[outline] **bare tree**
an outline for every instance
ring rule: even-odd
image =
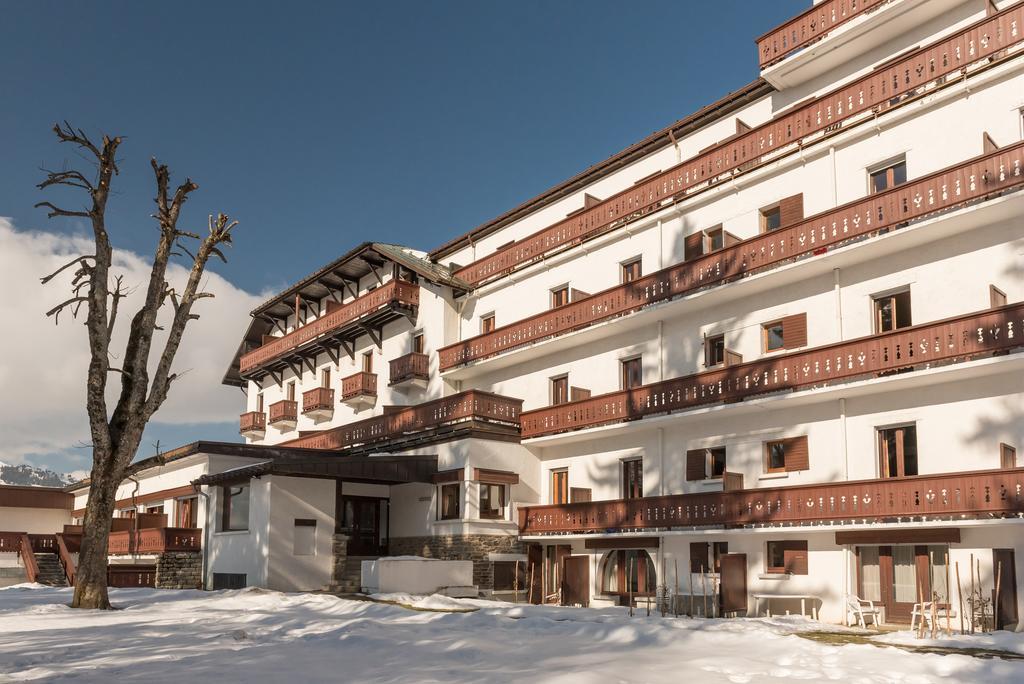
[[[106,223],[106,209],[113,177],[118,174],[116,154],[122,138],[105,136],[98,146],[82,131],[65,122],[52,129],[60,142],[76,146],[83,157],[96,167],[90,177],[77,170],[47,171],[45,180],[37,187],[66,186],[85,191],[90,198],[87,210],[70,211],[44,201],[35,206],[49,209],[48,217],[77,217],[91,221],[95,253],[80,255],[41,280],[45,284],[65,270],[74,268],[71,296],[46,313],[56,320],[67,309],[76,318],[84,305],[90,357],[87,375],[87,410],[92,441],[93,461],[72,607],[109,609],[107,586],[107,547],[117,488],[135,456],[146,425],[165,400],[178,374],[171,369],[188,321],[199,318],[192,310],[197,300],[214,295],[200,290],[200,282],[210,256],[226,261],[220,246],[231,244],[231,230],[238,224],[223,214],[209,217],[208,234],[203,236],[177,228],[182,206],[198,186],[189,179],[172,189],[168,167],[151,160],[155,178],[158,239],[144,301],[131,320],[120,367],[111,366],[111,342],[121,300],[126,296],[121,277],[111,274],[112,247]],[[165,279],[171,256],[185,256],[192,261],[185,287],[178,292]],[[111,373],[120,374],[120,393],[112,411],[107,410],[106,387]],[[167,338],[150,374],[151,349],[155,330],[166,330]],[[158,315],[169,302],[170,322],[158,326]],[[193,241],[191,251],[185,241]]]

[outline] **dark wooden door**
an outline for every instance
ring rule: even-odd
[[[373,556],[380,555],[384,550],[381,543],[380,514],[381,500],[376,498],[345,496],[343,500],[343,523],[345,531],[349,536],[347,552],[351,556]]]
[[[723,614],[738,612],[746,613],[748,604],[747,591],[747,559],[746,554],[728,553],[719,557],[720,568],[721,596],[720,602]]]
[[[1010,625],[1014,625],[1018,621],[1017,604],[1017,592],[1014,549],[993,549],[993,573],[998,572],[999,580],[999,592],[997,606],[997,629],[1003,629]],[[995,598],[995,589],[993,588],[994,605],[996,605]]]
[[[543,547],[539,544],[529,544],[527,547],[527,577],[529,597],[529,603],[534,604],[540,604],[542,597],[543,557]]]
[[[630,499],[643,498],[643,463],[642,459],[622,461],[622,473],[624,496],[623,498]]]
[[[589,605],[589,558],[585,556],[571,556],[563,558],[563,578],[562,605],[576,605],[585,607]]]

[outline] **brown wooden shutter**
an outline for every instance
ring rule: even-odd
[[[1000,443],[1000,467],[1004,469],[1016,468],[1016,449],[1013,447],[1004,443]]]
[[[732,246],[742,241],[739,237],[727,231],[724,233],[725,237],[724,243],[726,247]]]
[[[782,319],[783,333],[783,346],[787,349],[792,349],[807,346],[807,326],[806,313],[801,313],[792,316],[788,316]]]
[[[686,477],[687,481],[696,481],[705,479],[706,473],[706,449],[697,449],[695,450],[688,450],[686,454]]]
[[[574,386],[570,388],[570,401],[574,402],[591,398],[591,390]]]
[[[784,440],[785,444],[785,471],[800,471],[809,469],[809,455],[808,440],[807,436],[801,436]]]
[[[731,366],[738,365],[742,363],[742,355],[729,349],[725,349],[725,366]]]
[[[690,572],[697,574],[710,571],[708,564],[709,552],[709,542],[690,542]]]
[[[998,151],[999,147],[991,136],[987,132],[983,132],[983,154],[988,154],[993,152]]]
[[[575,503],[588,502],[592,501],[592,490],[589,488],[582,488],[574,487],[570,489],[570,502]]]
[[[806,541],[789,541],[785,543],[784,552],[784,567],[786,572],[797,575],[808,575],[808,554]]]
[[[574,302],[591,296],[591,293],[586,292],[578,289],[573,288],[571,291],[571,301]]]
[[[784,228],[795,224],[803,220],[803,193],[782,199],[779,203],[780,213],[780,228]]]
[[[527,576],[529,595],[529,602],[532,604],[540,604],[542,600],[543,556],[543,547],[539,544],[532,544],[527,544]]]
[[[684,260],[689,261],[703,255],[704,251],[704,240],[705,236],[703,232],[698,232],[688,236],[684,240]]]
[[[994,285],[990,285],[990,308],[997,308],[1007,305],[1007,294]]]

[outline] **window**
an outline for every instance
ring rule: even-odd
[[[440,508],[439,513],[439,519],[443,520],[460,519],[460,496],[461,486],[459,483],[441,484],[439,503]]]
[[[326,367],[321,370],[321,388],[330,388],[331,382],[331,369],[328,367]]]
[[[718,227],[706,231],[708,252],[714,252],[723,249],[726,245],[726,233],[722,227],[718,225]]]
[[[296,391],[296,381],[290,381],[287,385],[287,401],[295,401]]]
[[[523,591],[527,589],[528,583],[526,572],[527,562],[505,561],[493,561],[493,591]]]
[[[215,573],[213,575],[213,590],[242,589],[247,586],[247,575],[243,573]]]
[[[639,279],[642,274],[642,261],[640,257],[638,257],[621,264],[621,283],[628,283]]]
[[[630,499],[637,499],[644,497],[643,488],[643,464],[642,459],[633,459],[622,462],[622,470],[623,498]]]
[[[763,325],[763,347],[765,352],[769,352],[779,350],[785,348],[783,321],[775,321]]]
[[[918,474],[918,460],[916,440],[916,425],[911,425],[878,429],[880,476],[887,478],[894,477],[913,476]]]
[[[770,232],[779,229],[782,225],[781,205],[775,205],[775,206],[761,210],[760,214],[761,232]]]
[[[373,351],[369,351],[363,353],[362,360],[362,372],[367,373],[373,373]]]
[[[768,442],[766,447],[767,453],[767,466],[766,468],[768,472],[778,472],[785,471],[786,459],[785,461],[786,450],[784,441]]]
[[[655,594],[657,582],[655,565],[647,551],[638,549],[611,550],[605,558],[601,576],[601,589],[603,593],[609,594],[642,596]]]
[[[622,389],[630,389],[642,386],[643,382],[642,363],[641,356],[621,361],[621,385]]]
[[[415,353],[424,353],[424,336],[421,332],[413,335],[412,342],[412,351]]]
[[[725,363],[725,345],[724,334],[720,335],[710,336],[705,338],[705,363],[706,367],[711,368],[719,365]]]
[[[145,512],[148,514],[164,514],[164,507],[161,503],[161,505],[151,506],[147,507]]]
[[[766,558],[766,572],[776,574],[789,574],[804,575],[808,574],[807,562],[808,550],[807,542],[802,540],[789,540],[785,541],[767,541]]]
[[[1000,468],[1007,469],[1016,468],[1016,448],[1004,443],[1000,443]]]
[[[901,160],[897,162],[876,170],[869,173],[870,183],[870,192],[875,193],[904,184],[907,180],[906,160]]]
[[[264,413],[264,394],[261,392],[257,394],[256,401],[256,412],[260,413]]]
[[[118,517],[123,518],[132,519],[136,517],[137,510],[133,509],[124,509],[119,512]]]
[[[726,447],[713,447],[689,450],[686,454],[686,481],[697,481],[712,478],[723,478],[726,470]]]
[[[765,442],[765,472],[782,472],[809,470],[809,456],[808,439],[806,435]]]
[[[305,556],[316,555],[316,519],[294,519],[293,538],[293,555],[300,556]]]
[[[479,483],[479,514],[481,518],[492,519],[501,519],[505,517],[505,485],[497,484]]]
[[[569,501],[568,473],[567,469],[551,470],[551,504],[561,504],[570,502]]]
[[[875,328],[876,333],[886,332],[911,326],[911,311],[910,290],[899,292],[874,298]]]
[[[568,376],[564,375],[550,379],[550,393],[551,405],[558,405],[566,403],[569,398],[569,391]]]
[[[187,497],[189,498],[179,499],[176,504],[176,519],[175,526],[182,528],[198,528],[198,497]]]
[[[480,334],[486,334],[494,331],[496,327],[496,321],[494,312],[480,318]]]
[[[250,484],[237,484],[221,486],[221,531],[248,530],[249,504]]]
[[[550,295],[551,308],[555,308],[563,306],[569,303],[569,289],[568,284],[551,290]]]
[[[726,451],[725,447],[715,447],[707,450],[708,454],[709,477],[714,478],[718,478],[723,477],[726,470]]]

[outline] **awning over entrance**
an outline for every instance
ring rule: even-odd
[[[195,484],[212,485],[248,479],[265,475],[280,475],[340,479],[347,481],[385,484],[430,483],[437,472],[437,455],[418,456],[392,455],[361,456],[301,454],[279,456],[269,460],[216,474],[204,475],[196,480]]]

